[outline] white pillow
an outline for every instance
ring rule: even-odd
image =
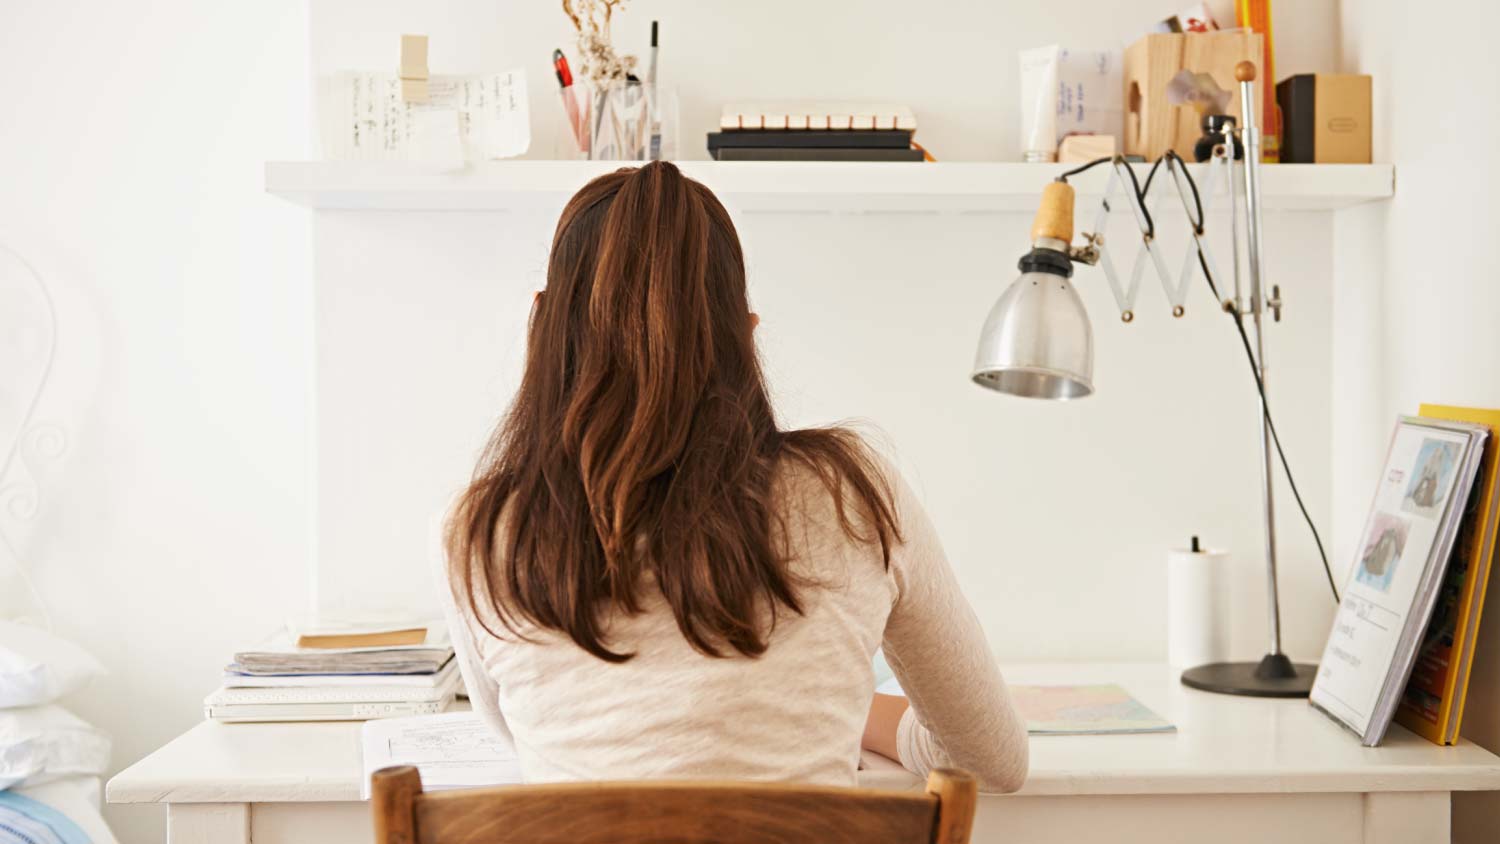
[[[97,777],[74,776],[39,786],[15,789],[14,793],[27,797],[60,812],[80,828],[87,836],[91,844],[117,844],[117,840],[100,814],[100,799],[101,783]]]
[[[40,785],[71,775],[102,775],[108,767],[111,747],[108,736],[58,705],[0,710],[0,789]]]
[[[39,628],[10,621],[0,621],[0,709],[47,704],[78,689],[95,677],[103,675],[105,671],[98,661],[78,646]]]

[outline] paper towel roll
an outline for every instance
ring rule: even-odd
[[[1228,660],[1229,602],[1228,554],[1222,550],[1172,550],[1168,557],[1168,632],[1168,661],[1175,668],[1183,669]]]

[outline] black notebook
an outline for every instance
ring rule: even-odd
[[[878,162],[919,162],[923,160],[923,151],[913,148],[865,148],[807,147],[799,148],[777,147],[720,147],[709,151],[714,160],[727,161],[855,161]]]
[[[883,148],[910,149],[913,132],[904,130],[756,130],[730,130],[707,133],[707,144],[710,151],[722,148],[759,148],[776,147],[799,148]]]

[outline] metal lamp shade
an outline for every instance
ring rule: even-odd
[[[1065,276],[1045,272],[1025,272],[1003,293],[988,315],[980,339],[971,380],[983,387],[1021,397],[1065,400],[1091,395],[1093,358],[1091,326],[1082,301]]]

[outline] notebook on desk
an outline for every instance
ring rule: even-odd
[[[1151,710],[1115,683],[1091,685],[1013,685],[1009,687],[1015,706],[1025,720],[1029,735],[1095,735],[1175,732],[1176,727]],[[904,695],[898,681],[892,678],[877,686],[877,693]]]

